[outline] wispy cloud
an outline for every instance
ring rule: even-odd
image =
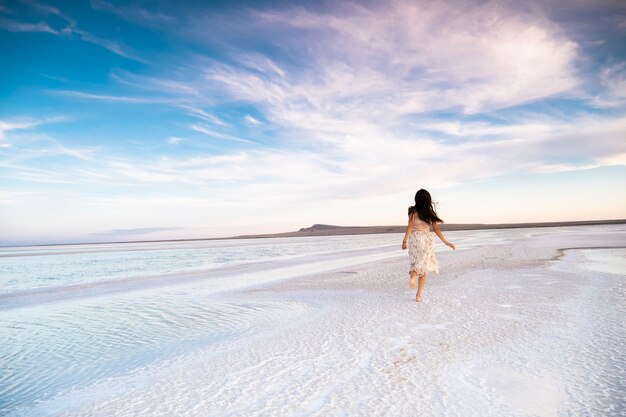
[[[70,119],[65,116],[52,116],[54,117],[40,118],[42,119],[26,118],[20,118],[5,120],[0,120],[0,141],[6,140],[8,132],[19,130],[24,130],[33,128],[45,124],[62,122]]]
[[[55,94],[82,99],[114,102],[127,103],[157,104],[167,103],[167,100],[161,98],[157,98],[134,96],[122,96],[102,94],[90,93],[81,91],[69,90],[48,90],[51,94]]]
[[[600,78],[602,85],[604,88],[603,94],[593,97],[592,101],[594,105],[603,108],[618,108],[623,107],[626,103],[626,62],[620,62],[603,68],[600,73]]]
[[[198,86],[193,84],[190,80],[186,81],[155,77],[153,76],[132,74],[127,71],[115,70],[111,75],[112,79],[122,84],[130,86],[138,90],[158,91],[162,94],[166,94],[186,96],[197,96],[201,93],[197,88]]]
[[[25,129],[36,126],[41,122],[31,120],[29,121],[0,121],[0,141],[5,139],[7,132],[18,129]]]
[[[275,33],[282,28],[297,33],[279,44],[287,52],[307,62],[308,71],[296,77],[292,74],[269,79],[250,73],[217,67],[208,74],[241,98],[265,100],[273,104],[305,97],[308,105],[316,110],[332,100],[346,103],[338,111],[366,110],[369,115],[398,114],[459,107],[470,113],[510,106],[569,91],[579,83],[572,68],[578,53],[576,44],[564,37],[556,27],[527,14],[510,12],[503,8],[479,3],[461,8],[451,2],[412,2],[392,1],[378,7],[367,8],[355,3],[347,3],[330,11],[315,12],[300,6],[281,11],[253,13],[254,24],[261,33]],[[360,99],[360,106],[353,106]]]
[[[261,122],[252,116],[248,114],[246,114],[244,118],[244,120],[247,124],[254,125],[260,125],[261,123]]]
[[[98,36],[85,30],[79,29],[78,25],[76,20],[64,13],[58,8],[49,5],[34,1],[21,1],[26,4],[35,11],[37,15],[47,18],[51,15],[63,22],[62,27],[55,28],[50,22],[42,21],[34,23],[21,20],[11,19],[4,17],[0,17],[0,29],[15,32],[42,32],[60,36],[76,36],[83,41],[97,45],[118,55],[130,59],[141,62],[145,62],[140,56],[129,47],[121,42],[103,37]]]
[[[230,187],[220,192],[232,199],[238,194],[253,196],[257,194],[253,189],[262,189],[274,198],[279,194],[298,200],[304,194],[322,199],[335,197],[352,198],[380,193],[381,197],[410,188],[414,180],[411,175],[402,174],[407,167],[415,166],[421,181],[440,187],[520,172],[543,172],[568,169],[579,169],[619,162],[612,156],[626,153],[626,146],[620,139],[626,128],[626,118],[613,121],[600,117],[581,120],[577,124],[556,123],[538,127],[532,124],[520,124],[501,131],[490,140],[445,143],[428,136],[409,136],[401,138],[376,132],[359,138],[348,136],[334,142],[332,149],[300,150],[283,150],[273,149],[243,150],[214,156],[180,157],[169,156],[163,159],[95,157],[95,154],[73,153],[61,147],[55,148],[55,152],[63,152],[79,159],[86,158],[87,165],[80,167],[67,167],[59,173],[41,171],[41,181],[73,179],[77,183],[123,184],[145,186],[164,184],[184,184],[196,186]],[[30,180],[36,180],[34,171],[27,171]],[[175,137],[169,143],[181,143]],[[31,155],[41,158],[46,154]]]
[[[512,13],[503,7],[475,4],[464,7],[461,13],[453,3],[428,2],[418,5],[411,2],[393,1],[385,4],[384,14],[380,7],[346,3],[328,10],[293,7],[269,11],[254,11],[242,18],[253,29],[257,40],[276,46],[283,52],[270,57],[258,52],[230,50],[233,63],[210,61],[201,58],[189,65],[186,77],[184,66],[177,68],[178,76],[187,80],[180,92],[188,97],[188,91],[216,91],[227,100],[249,103],[256,107],[271,126],[280,128],[287,144],[325,149],[320,158],[340,161],[326,165],[344,173],[358,171],[359,161],[372,162],[372,155],[376,155],[376,165],[397,166],[393,158],[423,158],[443,152],[454,155],[459,148],[442,149],[435,135],[444,134],[459,138],[520,137],[526,135],[546,137],[554,128],[542,122],[515,123],[461,122],[461,117],[440,122],[433,120],[416,127],[420,134],[406,134],[413,115],[444,111],[465,115],[493,111],[563,94],[575,94],[580,83],[574,67],[580,55],[576,43],[565,37],[558,27],[532,12]],[[246,139],[194,123],[192,130],[220,139]],[[195,95],[194,108],[212,106],[211,98],[203,103],[203,95]],[[258,119],[245,113],[243,121],[253,126]],[[201,41],[203,34],[199,30],[196,35]],[[391,175],[387,170],[378,175]]]
[[[41,32],[46,33],[57,34],[61,33],[58,30],[54,29],[44,22],[32,23],[16,21],[16,20],[0,17],[0,29],[1,29],[13,32]]]
[[[256,143],[250,140],[224,133],[219,132],[212,129],[207,126],[196,124],[189,125],[190,129],[203,134],[210,137],[222,140],[229,141],[251,144]]]
[[[150,93],[162,98],[161,101],[175,107],[182,109],[188,114],[210,123],[224,127],[230,126],[229,124],[214,114],[204,109],[215,105],[217,101],[212,91],[207,91],[207,84],[194,65],[173,71],[183,73],[177,78],[169,78],[165,76],[159,76],[140,75],[118,70],[112,73],[111,78],[122,85],[127,86],[137,92]]]
[[[215,115],[202,109],[201,107],[208,104],[201,100],[191,100],[187,97],[183,95],[163,95],[161,90],[157,89],[149,89],[155,96],[144,96],[136,94],[130,95],[118,95],[102,94],[84,91],[56,89],[58,90],[46,90],[51,94],[60,95],[85,100],[137,104],[146,104],[163,105],[181,109],[186,113],[205,122],[221,127],[231,127],[231,125]],[[200,128],[204,130],[192,129],[208,135],[208,128]],[[231,138],[233,141],[246,141],[245,139],[237,138]],[[225,139],[230,139],[225,136],[221,134],[220,138]],[[218,133],[210,133],[215,136]]]
[[[179,231],[183,230],[186,228],[178,227],[144,227],[142,228],[116,229],[113,229],[100,232],[91,233],[91,235],[98,236],[110,236],[114,237],[121,236],[137,236],[153,234],[158,232]]]
[[[260,53],[244,53],[233,56],[233,58],[240,64],[248,69],[267,76],[274,76],[285,77],[286,73],[278,64],[268,57]]]
[[[177,145],[183,142],[184,140],[183,138],[177,137],[170,137],[167,139],[167,143],[171,145]]]
[[[181,103],[177,103],[176,105],[183,109],[187,111],[191,114],[213,124],[225,127],[229,127],[229,124],[225,122],[218,117],[200,108],[196,107],[192,105]]]
[[[36,1],[32,0],[19,0],[21,3],[29,5],[32,8],[44,14],[49,14],[56,15],[68,20],[61,11],[57,8],[53,6]]]
[[[80,37],[83,41],[97,45],[120,56],[140,62],[146,63],[147,61],[140,57],[137,52],[131,51],[129,47],[121,42],[114,40],[96,36],[93,34],[86,31],[75,28],[71,29],[68,29],[68,32],[75,34]]]
[[[109,12],[114,14],[121,18],[135,23],[146,24],[172,24],[176,19],[172,16],[163,13],[151,11],[147,9],[135,6],[119,6],[103,0],[91,0],[90,3],[92,8],[96,10]]]

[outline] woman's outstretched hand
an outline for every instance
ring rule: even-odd
[[[404,241],[402,243],[402,250],[406,250],[407,248],[407,243],[408,242]]]
[[[451,249],[456,250],[456,249],[455,245],[449,242],[448,242],[445,244],[451,248]]]

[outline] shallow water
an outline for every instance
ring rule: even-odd
[[[574,250],[573,256],[578,257],[577,262],[579,268],[591,271],[609,273],[613,274],[626,275],[626,248],[616,248],[612,249],[586,249]]]
[[[398,234],[344,237],[239,240],[232,241],[176,242],[11,248],[3,248],[0,252],[0,359],[0,416],[18,408],[23,409],[73,388],[87,385],[201,348],[261,333],[301,316],[309,309],[306,305],[285,301],[248,303],[229,296],[228,292],[312,272],[339,268],[353,264],[401,255]]]
[[[0,335],[4,343],[0,349],[2,376],[0,383],[0,410],[6,411],[18,406],[45,399],[71,387],[82,386],[146,365],[154,361],[182,354],[197,348],[262,331],[283,321],[297,317],[306,311],[306,306],[295,303],[280,302],[272,303],[241,303],[223,302],[207,299],[198,293],[161,291],[163,294],[147,293],[133,293],[107,298],[10,310],[2,315],[3,326]]]
[[[398,234],[343,236],[301,238],[281,238],[174,242],[66,245],[0,248],[0,293],[37,288],[45,288],[61,285],[94,283],[99,281],[165,274],[205,271],[221,267],[245,264],[251,262],[285,260],[297,257],[359,249],[393,247],[397,246]]]

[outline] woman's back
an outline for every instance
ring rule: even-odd
[[[421,232],[429,232],[430,230],[430,224],[420,219],[417,213],[412,213],[413,219],[413,226],[412,230],[414,231]]]

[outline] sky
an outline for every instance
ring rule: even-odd
[[[447,223],[505,223],[626,218],[626,2],[620,1],[331,1],[63,1],[15,0],[0,3],[0,245],[214,237],[291,231],[317,223],[351,226],[403,225],[417,189],[430,190],[440,217]]]

